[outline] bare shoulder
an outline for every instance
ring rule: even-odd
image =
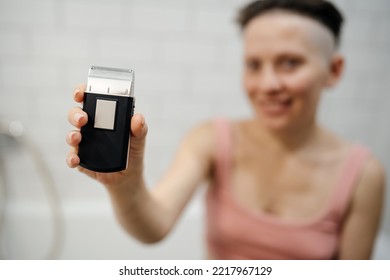
[[[185,139],[189,142],[199,145],[208,145],[212,146],[215,141],[216,136],[215,125],[214,123],[211,119],[210,121],[206,121],[198,124],[191,128],[191,129],[187,134]]]
[[[375,156],[370,156],[366,163],[362,172],[362,175],[358,184],[354,198],[354,202],[358,205],[360,205],[365,208],[367,206],[374,204],[382,204],[382,202],[384,195],[386,181],[386,177],[385,170],[383,166],[379,160]]]
[[[189,135],[194,135],[201,136],[201,135],[205,136],[214,134],[215,128],[215,122],[212,120],[209,120],[199,123],[192,127],[193,128],[189,131]]]
[[[367,181],[372,182],[384,183],[385,181],[385,170],[383,166],[378,159],[373,156],[371,156],[368,161],[365,168],[364,173]]]
[[[353,201],[356,206],[361,207],[359,206],[366,207],[368,202],[369,204],[376,203],[379,205],[382,203],[386,180],[385,170],[381,162],[372,154],[370,154],[369,157],[365,163],[358,181],[356,190],[354,194]],[[356,144],[338,136],[330,132],[327,133],[328,144],[330,144],[326,146],[335,151],[336,157],[342,160],[346,157]]]
[[[352,197],[350,208],[344,222],[343,229],[340,252],[340,259],[370,259],[372,254],[376,238],[382,217],[384,201],[385,177],[385,172],[381,163],[372,155],[366,162]]]
[[[214,122],[211,119],[210,121],[206,121],[198,124],[191,128],[189,132],[185,136],[182,146],[182,148],[193,154],[197,157],[202,157],[206,160],[211,160],[212,156],[216,146],[216,131]]]
[[[362,233],[365,233],[366,237],[370,240],[369,235],[373,243],[382,218],[384,203],[385,182],[386,180],[385,171],[379,160],[373,156],[370,156],[365,165],[362,171],[362,173],[356,189],[352,197],[350,218],[360,225]],[[371,252],[373,245],[371,245]]]

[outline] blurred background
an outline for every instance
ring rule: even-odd
[[[200,259],[205,258],[202,190],[198,192],[170,236],[158,245],[142,245],[125,234],[116,221],[107,195],[103,187],[75,170],[68,169],[64,160],[68,151],[64,136],[71,128],[67,121],[67,111],[76,105],[71,98],[76,85],[86,82],[88,68],[92,65],[131,68],[136,71],[136,110],[146,116],[149,126],[146,156],[147,181],[151,186],[157,181],[169,164],[175,149],[185,133],[196,123],[221,115],[236,118],[250,116],[251,112],[241,88],[241,44],[239,31],[234,22],[237,10],[249,1],[243,0],[0,0],[0,247],[0,259],[37,259],[48,258],[71,259]],[[335,0],[347,18],[343,36],[342,49],[347,59],[346,73],[342,82],[336,89],[324,95],[320,116],[323,123],[343,136],[368,146],[383,163],[390,175],[390,51],[390,2],[386,0]],[[374,259],[390,259],[390,192],[387,191],[385,214],[375,250]]]

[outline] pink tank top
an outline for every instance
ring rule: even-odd
[[[210,188],[206,196],[207,216],[207,244],[210,256],[217,259],[322,259],[331,259],[336,258],[338,253],[341,222],[350,201],[354,188],[369,154],[368,150],[358,145],[354,146],[346,161],[343,171],[339,177],[327,206],[322,212],[313,219],[305,221],[295,221],[278,219],[278,217],[262,213],[254,213],[237,202],[232,195],[229,178],[232,149],[232,138],[229,121],[220,119],[216,123],[218,146],[216,153],[216,184]]]

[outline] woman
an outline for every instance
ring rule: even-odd
[[[157,242],[166,236],[175,223],[197,187],[202,181],[209,180],[207,199],[207,241],[209,258],[234,259],[370,259],[380,220],[385,178],[382,166],[365,148],[340,138],[317,123],[318,104],[323,91],[337,84],[343,72],[344,61],[337,48],[343,18],[331,3],[320,0],[267,0],[252,2],[241,11],[239,21],[243,31],[245,69],[243,76],[243,85],[254,112],[253,118],[239,121],[215,120],[202,124],[192,130],[184,139],[171,166],[164,177],[151,190],[145,186],[143,161],[147,125],[143,116],[137,113],[131,120],[132,137],[129,168],[122,172],[105,174],[93,172],[79,167],[78,146],[81,140],[81,133],[76,129],[67,135],[67,141],[72,148],[67,158],[67,163],[102,183],[108,190],[118,219],[124,228],[137,239],[147,243]],[[79,107],[69,111],[69,122],[78,129],[87,123],[88,117]],[[85,87],[79,87],[74,94],[75,101],[82,103]]]

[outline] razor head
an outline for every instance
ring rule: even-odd
[[[134,84],[135,76],[134,71],[130,69],[110,68],[108,67],[92,66],[89,70],[87,85],[87,91],[94,93],[112,95],[117,95],[121,96],[134,97]]]

